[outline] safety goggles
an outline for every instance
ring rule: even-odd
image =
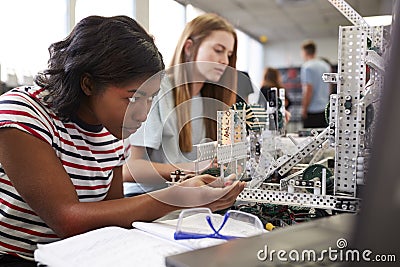
[[[262,223],[258,217],[254,215],[240,211],[232,210],[227,211],[224,216],[212,213],[209,208],[193,208],[191,209],[186,209],[181,212],[178,219],[176,230],[174,236],[175,240],[184,239],[217,238],[227,240],[243,237],[261,234],[265,231]]]

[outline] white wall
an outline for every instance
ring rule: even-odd
[[[295,67],[300,66],[303,62],[300,52],[301,50],[301,46],[304,40],[299,40],[297,41],[283,42],[279,42],[275,44],[269,44],[267,43],[264,47],[264,62],[265,66],[277,68],[282,68],[294,66]],[[325,57],[333,64],[337,64],[338,42],[338,38],[336,35],[335,37],[322,39],[311,39],[316,43],[317,47],[317,56]]]

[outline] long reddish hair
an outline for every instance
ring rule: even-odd
[[[236,68],[237,52],[237,35],[232,25],[222,17],[212,13],[206,13],[195,18],[187,24],[179,40],[171,63],[171,67],[176,66],[183,63],[195,61],[199,48],[204,39],[210,35],[214,31],[225,31],[231,33],[234,38],[234,47],[232,54],[229,58],[228,66],[232,68]],[[175,102],[175,107],[180,106],[177,110],[177,117],[179,133],[179,144],[181,151],[188,152],[192,150],[192,129],[190,121],[190,105],[181,105],[192,98],[191,92],[192,92],[187,68],[182,68],[182,71],[173,73],[173,77],[171,77],[173,81],[187,81],[180,83],[173,89],[173,93]],[[231,106],[235,103],[236,95],[236,75],[228,75],[226,71],[217,84],[208,83],[204,83],[201,92],[202,97],[215,99],[219,102]],[[206,137],[216,140],[216,121],[205,116],[204,120],[206,132]],[[185,44],[187,40],[193,40],[193,52],[189,58],[185,52]],[[203,108],[203,110],[210,113],[212,118],[216,117],[217,110],[221,110],[221,107],[213,107],[208,106]]]

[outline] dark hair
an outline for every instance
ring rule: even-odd
[[[316,52],[316,44],[312,41],[308,40],[310,41],[305,41],[302,45],[302,49],[304,50],[307,55],[314,55]]]
[[[134,20],[126,16],[103,17],[99,16],[90,16],[80,21],[65,40],[54,43],[49,47],[50,57],[48,64],[48,69],[38,74],[35,78],[36,84],[48,90],[50,94],[45,98],[55,113],[66,120],[77,110],[84,95],[81,86],[81,79],[83,75],[89,75],[97,91],[101,91],[108,85],[122,86],[137,79],[149,77],[161,71],[165,68],[162,57],[154,43],[153,38]]]

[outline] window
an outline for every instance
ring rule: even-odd
[[[238,41],[237,60],[236,68],[239,70],[246,71],[248,72],[249,60],[249,48],[248,44],[249,40],[249,36],[247,35],[243,32],[239,30],[236,30]]]
[[[156,45],[160,51],[163,56],[165,64],[168,67],[171,61],[176,45],[185,25],[185,7],[173,0],[149,0],[149,32],[154,36]]]
[[[259,42],[252,38],[249,38],[248,47],[248,59],[249,63],[248,66],[248,70],[252,79],[253,83],[258,87],[260,86],[263,79],[264,63],[264,52],[263,45]]]
[[[186,6],[186,22],[188,22],[192,20],[196,17],[205,13],[204,11],[189,4],[189,5]]]
[[[29,0],[2,0],[0,3],[0,34],[1,38],[0,47],[1,80],[6,81],[8,76],[18,78],[18,81],[15,79],[10,86],[17,86],[13,83],[25,84],[29,84],[32,76],[36,75],[37,72],[46,68],[49,57],[48,48],[52,43],[62,40],[67,35],[67,17],[66,0],[37,0],[33,1]]]
[[[134,8],[135,0],[111,0],[113,1],[107,0],[76,0],[75,15],[75,21],[78,22],[82,19],[90,15],[110,16],[121,15],[125,15],[133,18],[134,14]]]

